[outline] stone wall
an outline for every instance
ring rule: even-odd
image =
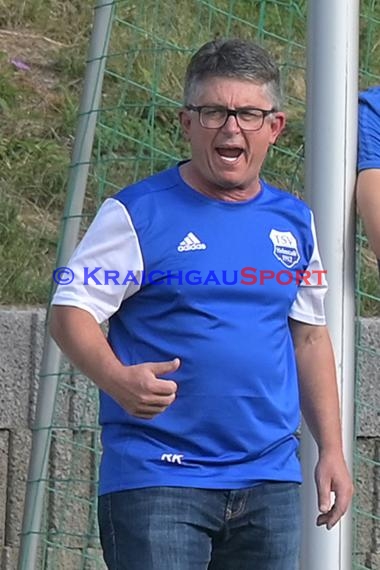
[[[97,444],[97,431],[95,425],[96,412],[93,399],[89,398],[88,383],[82,378],[67,376],[71,379],[59,396],[57,413],[59,429],[54,431],[49,473],[53,487],[48,496],[47,523],[49,547],[45,549],[45,562],[39,566],[53,570],[73,570],[78,567],[90,570],[104,570],[105,566],[100,560],[94,509],[91,499],[95,493],[96,468],[92,451]],[[31,427],[34,419],[40,360],[42,352],[45,313],[44,309],[3,308],[0,312],[0,559],[0,570],[16,570],[19,539],[21,529],[25,488],[31,444]],[[359,512],[355,528],[356,560],[368,568],[380,568],[380,424],[379,352],[380,322],[375,319],[364,319],[361,324],[361,334],[358,367],[360,382],[357,390],[359,405],[357,412],[356,506]],[[82,451],[73,468],[73,446]],[[64,534],[58,534],[62,519],[65,519]],[[71,485],[73,478],[79,481],[73,494]],[[53,547],[60,543],[68,547],[64,549]],[[83,394],[86,401],[84,406],[78,393]],[[79,430],[79,424],[85,425],[84,429]]]

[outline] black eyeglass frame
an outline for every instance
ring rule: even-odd
[[[203,105],[201,106],[187,105],[184,107],[188,110],[198,112],[199,121],[202,127],[208,129],[212,130],[216,130],[224,127],[228,120],[230,116],[234,116],[236,121],[238,125],[241,130],[254,132],[260,130],[263,126],[265,120],[268,115],[278,112],[276,108],[272,108],[268,110],[254,107],[243,107],[236,109],[231,109],[221,106]],[[202,121],[202,110],[206,108],[225,111],[226,113],[225,121],[220,126],[216,127],[205,126]],[[252,128],[242,127],[239,121],[239,113],[248,111],[260,111],[262,114],[262,119],[261,123],[259,127]]]

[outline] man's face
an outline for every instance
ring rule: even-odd
[[[285,117],[283,113],[277,112],[266,117],[260,130],[254,131],[244,130],[239,127],[234,116],[229,116],[225,125],[217,129],[209,129],[201,126],[197,111],[182,110],[180,114],[180,119],[184,134],[191,144],[192,158],[190,165],[192,180],[196,183],[200,190],[230,190],[237,189],[253,191],[258,187],[258,180],[261,167],[270,145],[274,143],[285,126]],[[266,92],[265,86],[255,84],[249,81],[227,78],[211,78],[199,86],[193,99],[190,103],[195,106],[225,107],[231,109],[236,109],[248,107],[269,110],[274,106]]]

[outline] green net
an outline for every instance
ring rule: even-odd
[[[191,53],[205,41],[220,36],[241,36],[258,40],[276,56],[282,71],[288,124],[285,133],[271,151],[264,168],[265,179],[302,196],[304,173],[303,149],[305,116],[306,1],[186,0],[149,0],[133,3],[121,0],[111,2],[113,9],[110,49],[105,53],[106,67],[101,103],[97,116],[97,130],[82,220],[82,233],[104,198],[137,179],[164,168],[188,156],[188,148],[180,136],[177,114],[181,100],[184,69]],[[52,440],[39,559],[41,568],[105,569],[99,547],[96,517],[97,472],[100,448],[97,420],[97,392],[93,385],[65,363],[61,371],[52,428]],[[379,360],[374,333],[376,329],[375,316],[380,312],[375,267],[364,236],[359,227],[357,243],[358,270],[357,275],[358,316],[362,317],[357,340],[358,372],[355,466],[357,486],[355,506],[354,568],[374,568],[380,556],[380,491],[378,487],[380,448],[378,416],[380,408],[379,395],[375,382]],[[380,72],[380,60],[375,54],[379,32],[379,6],[368,0],[362,5],[361,36],[362,85],[375,83]]]

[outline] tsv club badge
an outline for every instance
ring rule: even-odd
[[[297,241],[291,232],[284,232],[272,229],[269,236],[272,242],[274,247],[273,252],[274,256],[284,265],[288,268],[292,268],[300,259],[300,254],[299,254]]]

